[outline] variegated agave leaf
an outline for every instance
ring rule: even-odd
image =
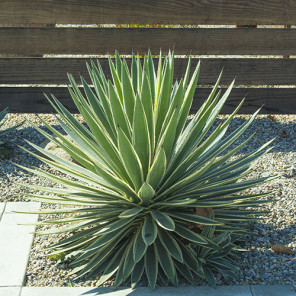
[[[215,274],[220,274],[223,278],[227,280],[230,278],[238,279],[237,273],[238,269],[235,265],[235,261],[234,259],[238,256],[237,247],[235,244],[236,239],[232,237],[230,232],[217,232],[215,227],[206,225],[203,230],[201,234],[213,244],[213,248],[206,248],[199,246],[193,246],[191,251],[195,253],[195,257],[198,258],[198,262],[201,272],[201,276],[205,278],[211,285],[215,286],[216,282]]]
[[[133,56],[130,71],[125,60],[116,53],[115,62],[109,58],[112,81],[106,78],[99,63],[87,65],[92,85],[81,78],[83,89],[79,88],[71,75],[69,91],[86,124],[81,123],[53,96],[49,100],[59,115],[58,120],[65,133],[72,137],[72,142],[41,119],[55,137],[48,134],[33,124],[39,132],[65,150],[80,165],[64,160],[31,143],[31,145],[47,157],[36,156],[53,168],[74,178],[65,179],[39,169],[26,169],[31,172],[63,185],[63,189],[30,186],[44,192],[44,195],[30,195],[32,200],[77,207],[58,210],[47,210],[40,213],[69,213],[69,217],[46,221],[51,224],[66,223],[66,226],[46,231],[41,234],[77,231],[72,235],[51,247],[54,254],[66,253],[77,276],[99,276],[98,285],[113,278],[115,287],[128,282],[133,288],[145,276],[150,287],[154,288],[158,279],[177,285],[180,274],[192,283],[197,275],[207,279],[213,285],[212,274],[216,270],[227,270],[227,275],[232,276],[232,270],[225,249],[229,250],[230,244],[221,247],[216,238],[204,234],[205,229],[216,227],[216,232],[223,236],[244,230],[235,222],[253,220],[256,211],[245,208],[258,205],[258,199],[266,194],[243,194],[244,191],[272,179],[266,178],[244,181],[239,181],[250,173],[254,161],[269,151],[269,142],[253,152],[232,160],[232,156],[247,143],[249,139],[229,152],[229,147],[240,137],[253,121],[258,111],[233,132],[226,134],[229,124],[241,106],[243,101],[225,121],[209,134],[210,129],[229,95],[234,81],[222,96],[218,87],[221,75],[208,98],[186,127],[186,123],[197,84],[200,68],[199,63],[190,78],[190,58],[184,78],[179,81],[173,81],[174,56],[171,52],[163,59],[160,53],[157,71],[154,66],[150,51],[143,61]],[[221,264],[212,263],[217,253]],[[204,253],[213,255],[212,260],[205,259]]]

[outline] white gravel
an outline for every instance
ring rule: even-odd
[[[219,282],[219,284],[289,284],[296,285],[296,266],[295,255],[274,254],[270,249],[273,244],[280,243],[295,249],[296,245],[296,128],[296,115],[260,115],[240,140],[240,142],[257,130],[256,135],[240,153],[243,154],[253,150],[272,138],[276,137],[274,144],[275,148],[258,162],[256,171],[252,173],[252,177],[256,177],[272,175],[279,173],[281,177],[257,188],[254,188],[253,192],[274,191],[275,202],[263,206],[271,212],[264,216],[260,222],[252,223],[251,226],[254,236],[246,241],[243,245],[249,251],[242,254],[238,261],[239,271],[239,281]],[[51,182],[32,175],[19,169],[14,163],[26,166],[41,166],[40,162],[16,146],[21,145],[30,149],[23,139],[27,139],[39,145],[44,137],[40,135],[26,123],[23,126],[1,139],[10,143],[15,148],[13,156],[10,160],[0,160],[0,176],[1,180],[0,201],[24,201],[23,194],[27,189],[22,188],[19,183],[47,185]],[[31,252],[26,281],[26,286],[68,286],[70,282],[69,272],[65,265],[59,265],[45,256],[44,248],[62,238],[64,235],[46,237],[42,236],[36,237]],[[9,114],[6,126],[11,126],[23,121],[25,117],[38,124],[38,118],[32,114]],[[71,280],[74,286],[94,286],[96,281],[86,281],[82,280],[78,281]],[[231,126],[233,130],[249,116],[236,116]],[[57,124],[53,115],[41,114],[40,116],[53,125]],[[226,117],[222,115],[216,123]],[[45,165],[43,169],[49,169]],[[43,204],[44,208],[49,206]]]

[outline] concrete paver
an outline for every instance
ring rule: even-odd
[[[25,203],[17,202],[15,203],[7,203],[7,204],[0,223],[0,275],[0,287],[17,286],[22,286],[25,274],[33,238],[33,233],[35,230],[35,226],[19,225],[20,223],[25,224],[29,224],[36,223],[38,219],[38,215],[32,214],[24,214],[14,213],[11,211],[19,211],[38,210],[41,204],[37,203]]]
[[[153,292],[148,288],[141,287],[134,290],[130,288],[117,289],[109,288],[101,287],[103,288],[78,288],[64,287],[60,288],[50,287],[24,287],[22,290],[21,296],[37,296],[41,295],[46,296],[93,296],[97,295],[104,296],[125,296],[129,295],[134,296],[178,296],[182,295],[191,296],[234,296],[252,296],[251,292],[248,286],[223,286],[215,288],[207,287],[191,287],[181,287],[177,288],[171,287],[166,287],[156,288]]]
[[[4,210],[6,202],[5,204],[5,202],[1,202],[0,205],[0,212],[1,214]]]
[[[0,296],[20,296],[21,291],[21,287],[0,287]]]
[[[22,291],[20,296],[93,296],[97,295],[104,296],[125,296],[129,295],[134,296],[178,296],[182,295],[191,296],[265,296],[294,296],[296,295],[293,287],[289,285],[256,285],[254,286],[220,286],[216,288],[206,287],[198,286],[200,287],[166,287],[156,288],[153,292],[148,288],[141,287],[134,290],[127,288],[123,288],[114,290],[112,287],[90,288],[78,287],[73,288],[69,287],[23,287]]]
[[[38,202],[7,202],[6,205],[5,210],[5,214],[17,214],[13,212],[20,212],[35,211],[39,209],[40,207],[40,203]],[[31,215],[25,215],[28,217],[33,216]]]
[[[109,291],[104,292],[99,288],[93,289],[95,288],[77,287],[23,287],[22,289],[21,296],[41,296],[39,295],[46,296],[95,296],[99,295],[101,296],[105,295],[114,296],[121,296],[126,294],[117,294],[118,291],[112,289],[106,288]],[[115,292],[112,295],[111,292]]]
[[[290,285],[252,285],[250,287],[253,296],[296,296],[296,293],[294,288]]]
[[[5,207],[6,202],[5,204],[5,202],[1,202],[0,205],[0,220],[1,222],[2,215],[4,211]]]

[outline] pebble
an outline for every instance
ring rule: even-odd
[[[289,284],[296,285],[296,268],[295,255],[275,254],[270,249],[272,245],[280,243],[295,250],[296,246],[296,123],[296,115],[259,115],[242,137],[234,143],[232,148],[256,131],[256,135],[239,153],[239,156],[252,151],[272,138],[276,138],[273,143],[274,149],[257,161],[256,170],[252,172],[249,178],[255,178],[271,176],[276,174],[280,177],[251,190],[254,193],[272,191],[273,202],[262,205],[262,210],[270,211],[260,221],[249,223],[254,236],[246,239],[241,245],[245,250],[237,260],[239,280],[219,281],[218,285],[269,284]],[[29,191],[19,184],[36,184],[46,186],[55,186],[49,181],[33,175],[19,168],[15,164],[23,165],[28,167],[37,166],[49,171],[50,169],[35,158],[18,147],[20,145],[31,151],[34,151],[24,140],[28,140],[38,145],[45,139],[29,125],[30,124],[26,123],[21,127],[0,139],[14,146],[14,153],[11,159],[0,160],[0,201],[25,201],[24,194]],[[26,280],[26,286],[82,286],[91,287],[95,286],[97,279],[88,280],[83,278],[75,281],[69,274],[69,270],[66,264],[59,265],[45,255],[49,252],[44,248],[68,236],[66,234],[46,236],[36,236],[31,250]],[[33,114],[8,114],[4,128],[22,122],[26,117],[46,131],[44,126],[40,125],[38,118]],[[230,126],[229,133],[250,117],[246,115],[237,115]],[[58,126],[54,115],[48,114],[40,114],[42,118],[51,125]],[[216,121],[213,128],[228,116],[222,114]],[[43,204],[41,208],[52,208],[52,205]],[[199,280],[198,285],[206,285],[205,281]],[[41,219],[48,219],[51,215],[44,215]],[[39,230],[49,228],[45,226],[38,226]],[[287,136],[283,137],[283,130]],[[82,119],[78,114],[77,118]]]

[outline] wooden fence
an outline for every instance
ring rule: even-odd
[[[0,5],[0,109],[8,106],[12,112],[53,112],[51,108],[44,97],[43,92],[55,94],[66,106],[75,111],[67,90],[67,72],[72,73],[78,79],[80,74],[87,76],[85,63],[90,57],[69,57],[69,55],[100,55],[113,54],[116,48],[120,54],[129,54],[133,51],[144,55],[149,47],[153,54],[158,54],[160,47],[164,53],[173,48],[176,55],[213,55],[214,57],[202,57],[200,81],[191,111],[195,112],[211,89],[207,87],[213,85],[220,71],[224,67],[224,74],[221,84],[223,89],[235,77],[238,88],[234,89],[223,111],[229,113],[247,93],[247,99],[241,113],[251,113],[264,103],[263,113],[296,113],[296,58],[282,58],[296,54],[296,28],[284,28],[296,24],[296,0],[185,0],[181,1],[169,0],[59,0],[1,0]],[[60,24],[157,24],[182,25],[239,25],[238,28],[212,27],[146,28],[74,27],[56,26]],[[182,58],[176,58],[175,77],[179,78],[184,74],[187,60]],[[109,75],[107,58],[103,56],[100,60],[104,71]],[[283,28],[266,28],[267,24]],[[193,58],[193,65],[197,63],[200,58]],[[249,25],[261,25],[260,28],[253,28]]]

